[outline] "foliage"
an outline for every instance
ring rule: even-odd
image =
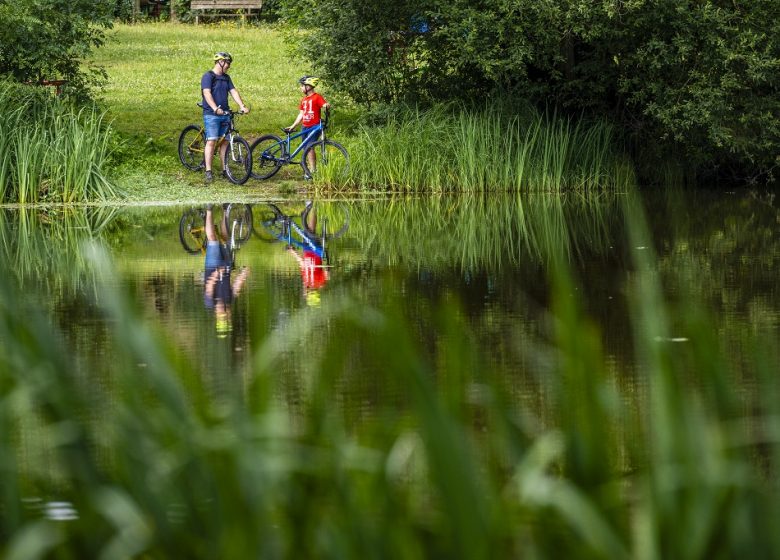
[[[331,85],[363,103],[481,98],[496,90],[576,112],[586,111],[616,120],[628,134],[636,153],[654,165],[668,157],[704,173],[772,176],[780,146],[780,3],[773,0],[684,2],[669,0],[594,3],[577,0],[557,2],[486,0],[432,0],[385,3],[356,0],[317,0],[311,5],[284,0],[287,18],[301,27],[295,36],[301,51],[328,80]]]
[[[85,64],[93,48],[101,46],[105,40],[105,29],[111,28],[114,4],[111,0],[1,0],[0,5],[0,20],[3,24],[0,28],[0,75],[12,76],[16,81],[37,83],[46,80],[62,79],[68,81],[65,92],[82,99],[90,94],[90,89],[104,78],[104,73],[99,69]]]
[[[118,194],[105,175],[110,159],[109,148],[114,140],[110,126],[104,122],[104,113],[89,105],[79,109],[35,86],[27,86],[8,80],[0,80],[0,130],[5,131],[0,137],[0,202],[32,203],[45,201],[70,202],[104,199]]]

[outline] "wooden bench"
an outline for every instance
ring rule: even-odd
[[[199,17],[231,16],[237,16],[245,19],[247,15],[252,15],[252,10],[256,10],[258,14],[262,8],[262,0],[191,0],[190,7],[195,14],[195,24],[199,23]],[[204,13],[206,10],[232,13]]]

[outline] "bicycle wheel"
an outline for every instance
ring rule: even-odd
[[[305,228],[319,238],[332,239],[336,239],[340,237],[347,231],[349,224],[349,208],[344,202],[314,202],[307,206],[302,215],[302,220]]]
[[[239,136],[234,135],[229,143],[225,160],[228,179],[233,183],[240,185],[245,183],[250,176],[252,165],[252,158],[250,148],[248,142]]]
[[[286,155],[285,145],[280,137],[270,134],[260,137],[252,143],[251,148],[253,165],[251,175],[253,178],[262,180],[270,178],[277,173],[283,164],[283,160]]]
[[[331,140],[321,140],[307,147],[303,155],[302,162],[305,172],[313,178],[316,177],[327,182],[341,182],[347,177],[349,170],[349,157],[345,148],[338,143]],[[309,169],[309,157],[311,153],[315,154],[315,164],[314,169]]]
[[[275,242],[284,239],[286,232],[288,219],[275,204],[267,203],[259,212],[258,226],[255,230],[256,235],[262,240],[268,242]]]
[[[197,125],[191,124],[184,128],[180,135],[178,145],[178,154],[181,162],[185,168],[195,171],[199,170],[204,167],[205,139],[201,127]]]
[[[179,234],[181,243],[186,252],[192,254],[196,254],[202,252],[206,245],[207,240],[205,226],[205,216],[201,209],[193,208],[185,212],[182,216],[179,223]]]
[[[234,243],[243,244],[251,237],[253,219],[251,206],[248,204],[230,204],[227,209],[227,220],[226,222],[232,233],[231,240]],[[233,226],[235,223],[235,230]]]

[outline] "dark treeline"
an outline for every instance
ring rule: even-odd
[[[621,126],[627,144],[647,178],[662,164],[682,169],[700,179],[771,181],[780,162],[780,3],[775,0],[725,1],[648,0],[593,2],[578,0],[477,0],[399,0],[391,3],[361,0],[318,0],[305,4],[283,0],[283,15],[307,31],[299,35],[301,52],[328,80],[329,84],[365,104],[432,103],[444,100],[482,100],[490,96],[524,99],[576,115],[606,116]]]

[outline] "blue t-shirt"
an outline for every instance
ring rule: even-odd
[[[229,93],[234,87],[230,76],[226,74],[217,75],[212,71],[207,71],[203,76],[201,80],[201,94],[203,89],[210,89],[215,104],[225,110],[229,109],[228,99]],[[213,111],[203,97],[203,115],[215,115]]]

